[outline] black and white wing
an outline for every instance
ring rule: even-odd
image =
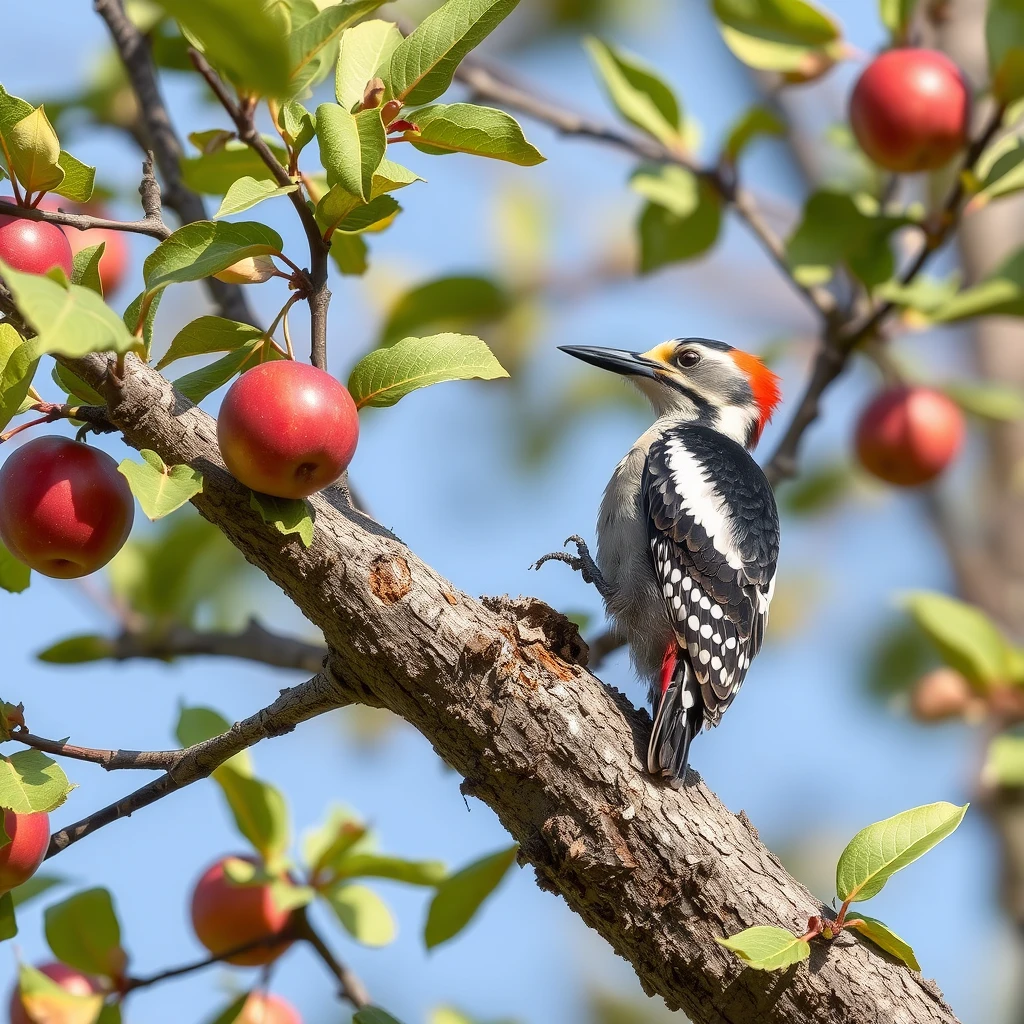
[[[672,428],[651,445],[643,475],[642,490],[653,566],[681,648],[680,657],[687,658],[699,683],[706,726],[716,726],[739,689],[752,660],[761,647],[773,592],[779,547],[779,521],[772,489],[760,468],[743,447],[718,432],[699,425],[687,424]]]

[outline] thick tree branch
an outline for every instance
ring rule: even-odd
[[[875,1024],[879,1021],[956,1021],[934,986],[847,934],[831,945],[816,943],[810,960],[781,976],[747,970],[714,940],[758,923],[802,929],[810,915],[834,916],[784,871],[743,818],[731,814],[695,775],[678,791],[649,778],[641,766],[650,720],[585,670],[587,653],[574,626],[537,600],[493,599],[480,603],[456,589],[383,528],[330,491],[313,496],[317,533],[310,549],[269,529],[249,507],[249,492],[227,474],[219,458],[214,421],[175,392],[165,378],[129,356],[121,384],[113,386],[105,358],[94,356],[72,362],[76,373],[108,396],[111,417],[132,446],[153,448],[170,464],[190,464],[204,473],[205,487],[193,502],[322,629],[332,651],[331,666],[346,685],[341,694],[331,676],[321,679],[320,695],[286,718],[292,724],[348,699],[390,708],[426,735],[441,757],[465,778],[463,790],[491,805],[535,868],[539,885],[556,892],[632,964],[646,989],[685,1011],[696,1024],[792,1024]],[[150,787],[55,837],[54,852],[98,826],[160,798]],[[203,776],[248,740],[232,741],[212,740],[204,756],[164,777],[171,788]]]
[[[297,724],[350,703],[356,698],[329,666],[307,682],[283,691],[276,701],[219,736],[174,753],[176,757],[164,775],[121,799],[52,835],[47,857],[54,856],[70,845],[97,830],[197,781],[209,777],[215,769],[233,755],[267,738],[290,732]]]

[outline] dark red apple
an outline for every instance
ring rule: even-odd
[[[8,808],[4,813],[4,828],[11,841],[0,849],[0,895],[8,892],[29,879],[40,866],[47,850],[50,836],[48,815],[43,812],[18,814]]]
[[[55,982],[68,993],[79,996],[89,996],[97,993],[101,990],[97,981],[66,965],[58,962],[39,965],[37,969]],[[28,1014],[20,997],[20,992],[16,984],[11,996],[9,1012],[11,1024],[38,1024]],[[64,1024],[59,1017],[51,1015],[46,1024]]]
[[[284,498],[303,498],[334,482],[350,463],[358,441],[358,413],[348,390],[328,373],[307,364],[286,360],[265,363],[248,370],[232,385],[223,401],[218,418],[218,437],[221,453],[229,470],[238,480],[253,490]]]
[[[199,879],[193,893],[191,907],[192,924],[197,938],[215,956],[266,937],[272,937],[283,931],[289,923],[290,913],[277,907],[269,885],[239,885],[232,882],[225,872],[225,860],[232,859],[255,863],[250,857],[223,858],[211,866]],[[263,946],[227,958],[227,962],[243,966],[256,966],[270,963],[284,952],[292,940],[284,939],[281,943]]]
[[[17,271],[41,274],[56,266],[61,267],[69,279],[72,272],[72,250],[67,237],[61,228],[57,225],[14,217],[0,213],[0,259]],[[0,196],[0,203],[15,205],[13,198]]]
[[[246,1001],[235,1024],[303,1024],[297,1011],[290,1003],[275,995],[267,993],[253,992]]]
[[[860,145],[870,158],[881,167],[894,172],[914,172],[935,170],[945,165],[966,143],[969,128],[970,94],[960,68],[943,53],[925,49],[906,48],[887,51],[871,62],[858,80],[851,96],[849,113],[852,129]]]
[[[860,462],[867,471],[889,483],[908,487],[922,484],[938,476],[956,456],[962,446],[965,430],[963,414],[957,405],[945,394],[926,387],[898,387],[880,393],[861,414],[856,431],[856,449]]]
[[[68,579],[87,575],[105,565],[123,545],[130,532],[134,516],[134,500],[126,480],[118,471],[116,461],[98,449],[56,435],[34,438],[12,453],[0,468],[0,538],[14,556],[45,576]]]

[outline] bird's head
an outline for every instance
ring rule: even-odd
[[[718,341],[700,338],[681,338],[664,342],[644,353],[608,348],[581,346],[562,346],[561,350],[591,364],[629,377],[648,398],[659,416],[676,416],[712,427],[751,449],[756,445],[781,396],[778,377],[755,356]]]

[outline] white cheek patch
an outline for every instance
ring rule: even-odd
[[[701,526],[732,569],[743,569],[743,560],[738,550],[730,528],[725,502],[716,490],[712,482],[705,477],[703,469],[697,459],[677,440],[668,442],[666,462],[672,477],[672,485],[686,512]]]

